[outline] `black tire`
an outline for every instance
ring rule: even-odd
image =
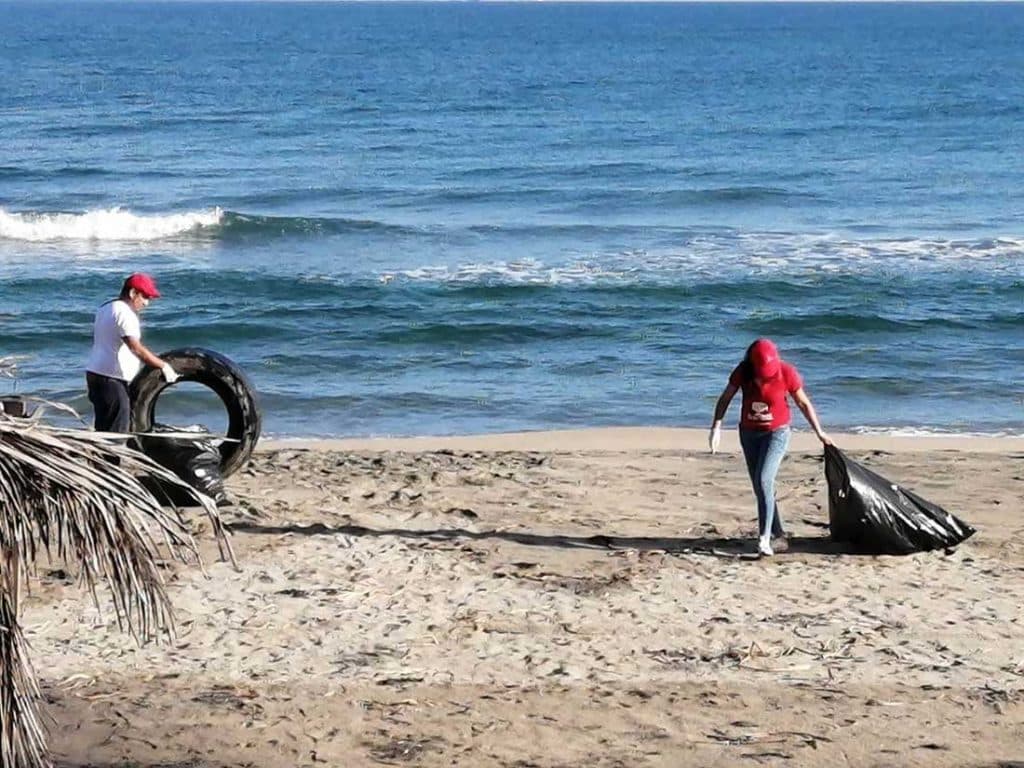
[[[246,463],[255,448],[261,432],[261,415],[257,404],[255,390],[241,369],[230,359],[218,353],[203,348],[180,348],[158,355],[171,365],[180,376],[180,381],[193,381],[207,386],[219,396],[227,410],[229,420],[227,434],[232,440],[220,445],[221,459],[220,469],[222,477],[227,477]],[[132,406],[132,432],[148,432],[153,426],[156,400],[169,385],[159,369],[145,367],[130,384],[130,395]]]

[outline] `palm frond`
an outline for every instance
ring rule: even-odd
[[[173,616],[158,565],[162,550],[177,560],[201,564],[197,546],[177,508],[164,508],[142,482],[145,478],[180,487],[197,499],[211,521],[222,555],[235,562],[225,529],[213,501],[194,490],[174,474],[127,445],[93,432],[57,428],[43,423],[0,415],[0,557],[3,563],[0,591],[0,729],[4,746],[0,753],[0,768],[41,768],[47,764],[38,714],[38,693],[17,619],[17,589],[33,572],[40,551],[63,561],[78,573],[99,608],[98,583],[105,582],[110,588],[118,624],[140,641],[174,634]]]
[[[24,356],[0,356],[0,377],[13,379],[17,377],[17,367],[19,362],[27,358]]]
[[[31,415],[27,417],[36,422],[42,421],[43,417],[48,411],[53,410],[76,419],[85,426],[85,421],[75,408],[66,404],[35,396],[29,396],[21,395],[20,399],[27,404],[32,404],[36,406],[31,410]]]
[[[199,562],[198,550],[177,508],[164,508],[143,483],[144,477],[180,488],[199,502],[210,521],[223,556],[235,563],[226,530],[213,501],[179,479],[177,475],[121,441],[125,436],[54,427],[46,424],[0,416],[0,504],[23,513],[12,517],[23,527],[20,535],[4,532],[10,516],[0,515],[0,547],[6,542],[20,542],[25,562],[34,562],[37,541],[51,555],[55,546],[57,556],[70,564],[81,563],[85,583],[92,589],[98,576],[107,578],[120,572],[112,562],[103,563],[96,546],[115,543],[131,552],[156,552],[150,529],[155,527],[171,555],[184,562]],[[124,613],[128,620],[135,614]]]
[[[43,768],[50,765],[46,755],[45,739],[39,720],[37,706],[39,691],[33,669],[26,653],[26,644],[17,618],[18,564],[14,553],[0,553],[0,766]]]

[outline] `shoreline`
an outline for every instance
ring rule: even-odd
[[[256,451],[289,449],[347,451],[416,452],[445,450],[559,452],[586,451],[608,452],[629,451],[708,451],[706,429],[662,427],[601,427],[593,428],[440,436],[336,438],[272,438],[261,441]],[[834,442],[843,451],[883,451],[895,453],[930,451],[953,451],[997,454],[1024,450],[1024,436],[923,435],[919,436],[843,433],[828,433]],[[810,431],[800,430],[793,433],[790,451],[809,452],[820,449],[820,444]],[[728,455],[740,451],[736,428],[723,430],[720,452]]]

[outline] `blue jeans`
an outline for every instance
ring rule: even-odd
[[[772,431],[761,431],[741,428],[739,435],[749,474],[757,501],[759,532],[762,537],[770,530],[772,536],[781,536],[785,535],[775,499],[775,479],[788,447],[790,439],[790,427],[786,426]]]

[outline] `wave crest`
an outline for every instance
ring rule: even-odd
[[[830,235],[731,231],[719,233],[675,233],[678,246],[581,255],[485,261],[470,260],[448,264],[418,266],[382,272],[377,277],[381,283],[402,282],[452,285],[561,286],[698,289],[704,292],[720,284],[746,290],[750,281],[774,281],[770,288],[776,292],[820,286],[826,277],[834,289],[835,281],[944,272],[952,275],[961,270],[1007,275],[999,290],[1019,293],[1022,283],[1017,279],[1024,256],[1024,237],[1007,235],[996,238],[949,240],[933,238],[886,238],[856,240]],[[564,232],[562,227],[539,227],[536,232],[514,226],[507,231],[516,238],[558,236]],[[1019,324],[1019,313],[1011,313],[998,319],[1005,324]],[[489,230],[474,225],[471,232],[500,233],[500,228]],[[633,231],[626,226],[620,239],[626,240]],[[607,228],[598,234],[612,236],[615,228]],[[667,229],[664,240],[674,235]]]
[[[12,213],[0,207],[0,239],[18,240],[32,242],[47,242],[71,240],[88,241],[150,241],[170,238],[200,231],[220,225],[225,213],[220,208],[171,214],[142,215],[118,208],[100,209],[77,214],[71,213],[26,212]]]

